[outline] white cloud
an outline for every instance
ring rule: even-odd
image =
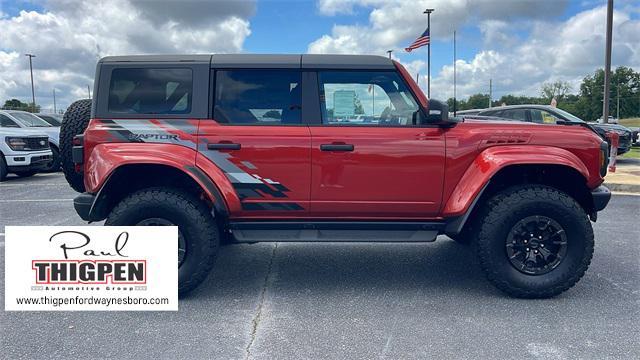
[[[368,24],[351,25],[335,24],[330,34],[326,34],[309,44],[308,53],[359,53],[382,54],[389,49],[400,49],[414,39],[425,27],[425,15],[421,12],[428,6],[436,9],[432,18],[432,34],[434,38],[449,41],[453,29],[465,26],[476,26],[482,38],[479,51],[470,59],[457,61],[457,94],[460,99],[479,92],[488,93],[489,79],[493,79],[494,93],[498,96],[507,93],[537,95],[543,82],[558,80],[570,81],[576,91],[582,78],[603,65],[604,60],[605,6],[583,11],[564,21],[555,20],[565,11],[567,1],[450,0],[407,1],[397,0],[352,0],[344,2],[329,0],[319,0],[319,10],[326,15],[348,14],[358,8],[370,11]],[[631,18],[630,14],[640,9],[624,4],[614,12],[614,27],[613,64],[640,68],[640,42],[637,37],[640,32],[640,20]],[[438,69],[432,69],[432,96],[443,99],[453,96],[453,65],[448,65]],[[411,74],[426,74],[426,64],[420,60],[405,64]],[[420,75],[421,86],[426,89],[426,75]],[[395,55],[405,57],[400,50]]]
[[[23,11],[12,17],[5,14],[0,17],[0,77],[0,102],[11,97],[30,102],[31,94],[28,60],[23,54],[28,53],[37,54],[34,60],[34,77],[36,88],[36,101],[45,108],[52,108],[52,91],[55,86],[59,107],[65,107],[76,99],[87,96],[87,85],[92,85],[96,61],[103,56],[130,54],[241,52],[245,38],[250,34],[249,18],[255,11],[255,2],[223,0],[204,2],[196,0],[165,0],[160,3],[148,0],[75,1],[66,0],[49,0],[43,4],[44,11]]]
[[[457,60],[457,94],[460,99],[479,92],[488,93],[489,79],[493,79],[494,93],[498,96],[507,93],[527,95],[538,95],[543,82],[562,80],[571,82],[574,92],[578,90],[582,79],[604,65],[604,40],[606,7],[597,7],[577,14],[564,22],[553,23],[534,20],[531,32],[527,39],[511,46],[506,47],[494,42],[485,42],[485,48],[468,61]],[[640,70],[640,43],[637,39],[637,35],[640,30],[640,20],[630,19],[629,15],[620,11],[614,11],[612,63],[614,67],[622,65],[633,67]],[[432,93],[441,98],[453,97],[453,65],[442,67],[439,75],[432,82]]]
[[[308,53],[383,53],[390,48],[398,48],[409,43],[426,28],[426,19],[423,11],[428,7],[436,9],[432,16],[431,35],[438,39],[449,39],[454,29],[460,28],[472,20],[478,21],[496,19],[514,19],[543,17],[551,11],[563,12],[568,0],[520,0],[516,1],[494,0],[420,0],[416,1],[398,0],[319,0],[318,5],[321,14],[327,15],[348,14],[352,13],[356,7],[370,9],[368,25],[334,25],[331,34],[323,35],[308,46]]]

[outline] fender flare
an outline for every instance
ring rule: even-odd
[[[116,172],[126,166],[139,165],[158,165],[171,167],[189,176],[203,191],[213,205],[215,212],[223,218],[227,218],[229,213],[227,199],[220,190],[220,186],[215,179],[229,182],[219,169],[207,169],[215,178],[208,175],[195,164],[197,153],[194,149],[176,144],[144,143],[106,143],[97,145],[93,150],[86,162],[87,176],[85,176],[85,185],[89,193],[93,193],[94,199],[89,211],[89,221],[96,221],[103,220],[106,216],[105,211],[99,208],[105,195],[102,191],[108,184]]]
[[[498,146],[487,148],[478,155],[467,169],[449,197],[443,207],[442,216],[449,219],[446,231],[447,233],[456,234],[462,229],[472,211],[493,177],[501,170],[514,165],[558,165],[568,167],[576,171],[586,179],[589,179],[589,171],[582,161],[574,154],[562,148],[531,145],[533,146]],[[532,161],[532,154],[536,155]]]

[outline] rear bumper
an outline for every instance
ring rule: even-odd
[[[594,211],[597,212],[603,210],[608,204],[610,200],[611,196],[611,191],[606,187],[602,185],[591,191],[592,199],[593,199]]]

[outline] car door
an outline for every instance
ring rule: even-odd
[[[300,217],[307,213],[309,206],[310,172],[310,131],[302,121],[301,92],[302,86],[300,69],[220,69],[215,72],[215,84],[213,90],[213,120],[202,120],[199,127],[197,164],[211,162],[221,169],[229,180],[242,206],[230,215],[237,217]]]
[[[415,98],[402,78],[394,71],[318,71],[318,86],[322,124],[310,125],[312,139],[311,150],[311,216],[337,218],[427,218],[438,214],[442,195],[445,148],[444,132],[442,128],[415,123],[419,117],[416,112],[421,111]]]

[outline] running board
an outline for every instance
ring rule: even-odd
[[[445,224],[437,222],[285,222],[233,222],[228,225],[237,243],[272,242],[433,242],[439,233],[443,231]]]

